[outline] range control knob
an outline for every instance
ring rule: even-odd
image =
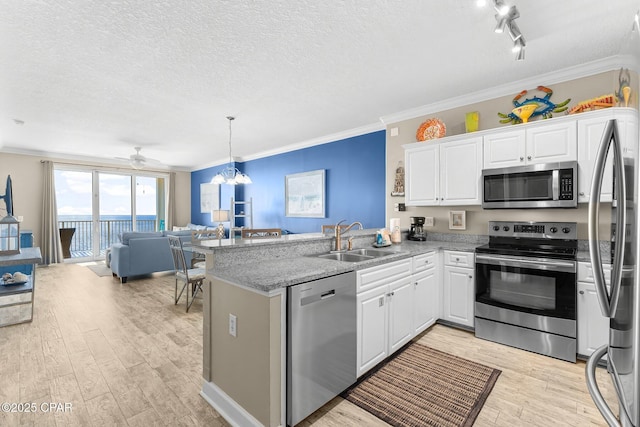
[[[500,227],[496,225],[494,225],[493,228],[494,231],[499,231],[500,229]]]
[[[551,227],[550,230],[551,233],[556,233],[558,231],[557,227]]]
[[[571,229],[568,227],[564,227],[562,230],[562,232],[566,234],[566,233],[570,233]]]
[[[503,229],[505,232],[509,231],[510,227],[509,229],[509,226],[504,226]]]

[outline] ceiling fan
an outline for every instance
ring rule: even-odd
[[[139,153],[143,147],[134,147],[136,153],[129,156],[129,158],[115,157],[119,160],[128,161],[130,166],[134,169],[138,170],[142,169],[149,163],[160,164],[160,161],[153,159],[148,158]]]

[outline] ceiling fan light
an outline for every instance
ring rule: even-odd
[[[133,159],[135,160],[131,160],[130,165],[133,169],[139,170],[143,168],[144,167],[144,163],[142,160],[138,159]]]
[[[225,179],[222,174],[219,173],[215,175],[211,181],[212,184],[221,184],[225,182]]]
[[[252,180],[250,178],[247,174],[243,174],[244,184],[252,184]]]

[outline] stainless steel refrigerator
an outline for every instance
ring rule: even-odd
[[[610,320],[609,342],[595,351],[589,359],[586,368],[587,386],[596,406],[610,426],[629,426],[640,427],[640,338],[640,300],[637,253],[640,240],[638,233],[638,194],[637,190],[638,174],[638,145],[637,125],[633,126],[634,132],[628,131],[623,144],[619,120],[613,119],[607,122],[595,162],[589,205],[589,248],[597,292],[602,314]],[[611,204],[611,258],[612,270],[610,289],[606,285],[603,272],[603,258],[598,237],[600,198],[606,160],[609,152],[613,161],[614,187],[614,199]],[[602,396],[595,379],[598,362],[607,354],[607,368],[615,387],[619,420]]]

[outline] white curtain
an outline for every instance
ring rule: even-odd
[[[171,172],[169,180],[168,203],[168,214],[166,230],[172,231],[174,225],[176,213],[175,204],[176,197],[175,196],[175,191],[176,183],[175,185],[176,176],[176,172]]]
[[[42,217],[41,242],[40,247],[43,260],[43,264],[47,265],[55,263],[62,263],[64,260],[58,225],[53,161],[43,161],[43,202]]]

